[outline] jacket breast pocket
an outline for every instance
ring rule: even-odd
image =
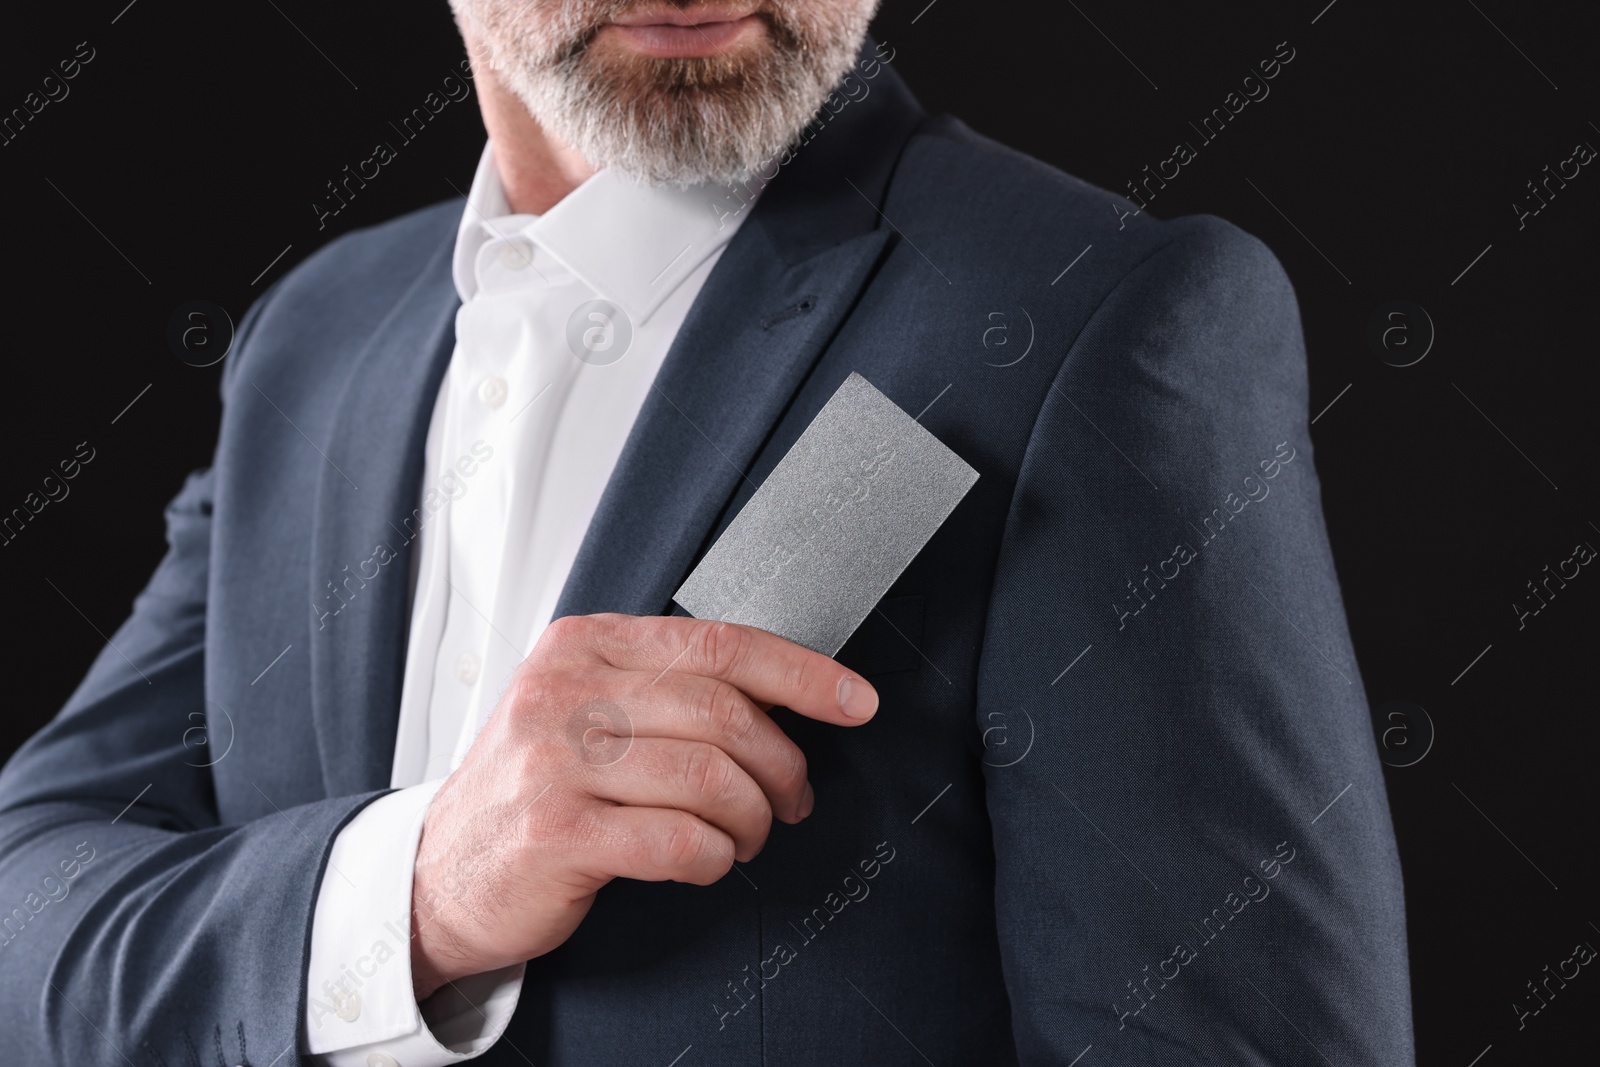
[[[919,669],[924,664],[918,649],[922,634],[924,597],[920,595],[903,595],[883,598],[835,657],[838,662],[866,678]]]

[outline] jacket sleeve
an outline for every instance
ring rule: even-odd
[[[168,550],[122,626],[114,633],[56,719],[21,747],[0,773],[0,1061],[8,1064],[179,1065],[205,1063],[299,1064],[306,956],[314,899],[332,839],[340,827],[375,794],[303,804],[242,825],[220,825],[207,765],[203,661],[214,477],[205,471],[191,475],[166,511]],[[249,352],[249,336],[272,290],[243,319],[226,377]]]
[[[989,744],[984,771],[997,860],[996,910],[1017,1049],[1023,1064],[1068,1064],[1092,1047],[1084,1065],[1413,1064],[1402,882],[1379,759],[1326,534],[1309,430],[1306,359],[1294,291],[1265,245],[1220,219],[1198,215],[1168,223],[1176,234],[1118,282],[1070,346],[1038,416],[1009,512],[980,668],[978,718]]]

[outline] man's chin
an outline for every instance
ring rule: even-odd
[[[682,186],[710,182],[722,184],[743,179],[784,149],[821,105],[835,67],[846,68],[857,47],[820,47],[785,22],[765,14],[732,20],[720,48],[662,49],[651,35],[632,32],[640,27],[609,24],[563,53],[564,58],[534,71],[516,89],[530,113],[597,167],[613,167],[644,182]]]

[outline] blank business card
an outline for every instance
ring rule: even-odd
[[[690,615],[760,627],[829,656],[835,655],[976,481],[978,473],[857,373],[851,373],[673,596]]]

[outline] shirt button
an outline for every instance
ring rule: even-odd
[[[532,260],[532,250],[528,242],[521,240],[510,240],[500,246],[499,253],[500,262],[506,267],[513,270],[521,270],[530,265]]]
[[[481,666],[481,661],[477,655],[469,651],[462,654],[457,661],[456,668],[457,677],[463,684],[472,685],[477,681]]]
[[[360,1016],[360,995],[354,991],[340,990],[334,993],[334,1002],[336,1013],[340,1019],[346,1022],[353,1022]]]
[[[508,387],[505,380],[497,376],[491,376],[482,381],[478,391],[481,402],[491,409],[500,407],[506,400],[508,393]]]
[[[375,1052],[368,1055],[366,1062],[369,1067],[399,1067],[399,1064],[391,1057],[382,1053]]]

